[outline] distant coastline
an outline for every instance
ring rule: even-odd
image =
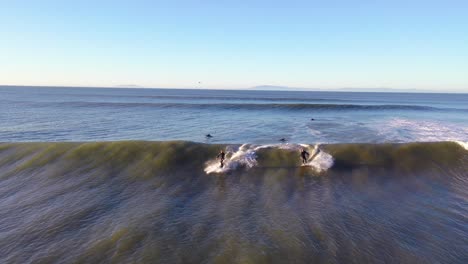
[[[313,88],[291,87],[286,86],[264,85],[256,86],[249,88],[249,90],[270,91],[312,91],[335,92],[362,92],[385,93],[465,93],[460,91],[444,91],[444,92],[433,90],[411,89],[386,88],[332,88],[328,89],[318,88]]]
[[[387,88],[311,88],[293,87],[285,86],[265,85],[255,86],[247,88],[227,88],[223,89],[219,88],[189,87],[149,87],[137,85],[126,85],[104,86],[65,86],[49,85],[51,86],[43,85],[4,85],[0,84],[0,88],[10,87],[29,88],[81,88],[85,89],[89,88],[94,89],[149,89],[192,90],[228,90],[251,91],[279,91],[292,92],[296,91],[303,92],[352,92],[375,93],[423,93],[446,94],[467,94],[468,92],[458,91],[453,90],[443,91],[433,90],[411,89]]]

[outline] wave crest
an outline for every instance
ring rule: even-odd
[[[307,149],[311,154],[310,161],[304,165],[312,167],[315,171],[320,172],[328,170],[333,164],[333,158],[331,155],[320,149],[318,145],[313,146],[305,144],[278,144],[256,145],[243,144],[239,148],[235,149],[229,146],[226,150],[226,158],[224,166],[220,168],[220,164],[216,159],[212,159],[207,162],[204,170],[207,174],[216,173],[226,173],[241,168],[249,169],[258,166],[264,168],[279,166],[299,167],[300,159],[298,152],[301,148]],[[260,155],[260,166],[257,159]],[[272,161],[277,162],[275,165]],[[276,157],[280,154],[280,158]]]
[[[315,146],[305,144],[239,145],[218,145],[187,142],[156,142],[131,141],[123,142],[67,143],[9,143],[0,144],[0,170],[2,177],[39,170],[47,170],[53,175],[66,175],[70,173],[91,173],[102,176],[121,176],[144,179],[165,175],[176,177],[188,174],[204,174],[234,172],[240,169],[252,169],[250,173],[264,173],[278,169],[297,170],[302,166],[298,149],[306,147],[312,155],[308,165],[316,172],[322,173],[337,170],[346,170],[364,166],[378,167],[383,169],[418,170],[437,168],[468,170],[468,154],[466,142],[443,142],[388,144],[335,144]],[[227,149],[226,164],[225,168],[219,168],[219,164],[215,157],[219,150]]]
[[[312,110],[335,111],[364,110],[371,110],[375,111],[382,110],[401,110],[424,111],[456,111],[467,112],[468,109],[464,108],[460,109],[456,108],[440,108],[427,106],[413,105],[403,105],[387,104],[373,105],[351,104],[301,103],[168,103],[170,102],[159,103],[147,102],[149,103],[118,102],[83,102],[75,101],[71,102],[60,102],[55,104],[66,104],[67,106],[84,107],[101,107],[119,108],[142,107],[161,108],[166,109],[170,108],[185,109],[190,109],[225,110],[276,110],[293,111]]]

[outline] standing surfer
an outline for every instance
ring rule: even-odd
[[[302,148],[300,152],[300,154],[302,159],[302,163],[305,164],[307,163],[307,160],[310,154],[303,148]]]
[[[225,154],[224,150],[221,150],[219,154],[218,153],[217,158],[221,159],[220,160],[220,167],[223,168],[224,164]]]

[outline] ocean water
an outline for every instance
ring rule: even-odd
[[[179,90],[0,87],[0,263],[468,263],[468,94],[419,94]],[[222,148],[226,153],[225,167],[220,167],[216,155]],[[311,154],[306,164],[301,164],[299,149],[305,149]]]
[[[98,141],[121,140],[182,140],[211,143],[277,143],[282,137],[293,143],[369,143],[439,141],[451,140],[468,141],[468,94],[416,94],[380,93],[254,91],[190,90],[148,89],[34,88],[0,87],[0,141]],[[210,140],[205,139],[206,134],[214,135]]]

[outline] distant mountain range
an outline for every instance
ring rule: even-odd
[[[145,87],[133,84],[124,84],[120,85],[116,85],[113,87],[118,88],[143,88]]]
[[[286,86],[264,85],[256,86],[249,88],[249,90],[257,90],[280,91],[321,91],[354,92],[385,92],[392,93],[390,92],[401,93],[440,93],[441,91],[428,90],[412,89],[406,89],[384,88],[342,88],[330,89],[310,88],[290,87]],[[452,92],[450,91],[443,91],[446,92]]]

